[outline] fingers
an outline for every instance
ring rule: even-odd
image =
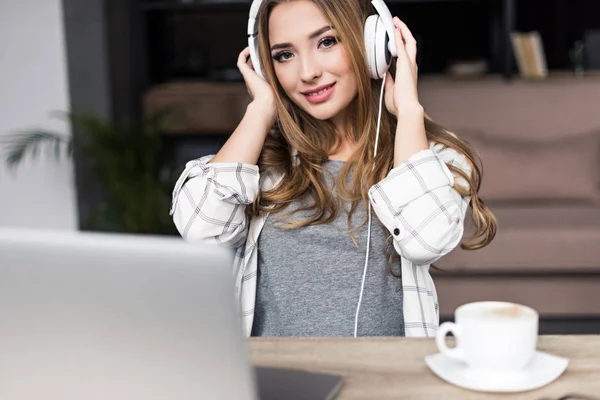
[[[416,64],[417,45],[416,41],[414,37],[409,29],[404,22],[403,22],[397,17],[393,17],[394,26],[395,26],[399,32],[402,38],[400,43],[404,44],[404,48],[408,58],[412,64]]]
[[[254,97],[251,88],[251,83],[254,79],[253,75],[256,75],[253,68],[252,63],[250,59],[250,51],[248,46],[239,54],[237,62],[237,66],[246,84],[247,90],[250,96]]]
[[[384,88],[386,93],[392,90],[393,90],[394,85],[394,81],[389,71],[387,72],[386,73],[386,77],[385,88]]]
[[[247,47],[239,54],[237,62],[237,66],[242,74],[248,70],[250,68],[252,68],[252,64],[250,59],[249,61],[250,51],[249,47]]]
[[[397,50],[398,64],[402,65],[406,65],[406,64],[409,60],[400,30],[396,27],[396,29],[394,29],[394,34],[396,46]]]

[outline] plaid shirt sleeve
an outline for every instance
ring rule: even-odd
[[[378,217],[394,237],[394,247],[399,254],[416,265],[429,265],[451,251],[458,245],[463,235],[465,214],[470,201],[469,197],[462,197],[454,188],[455,178],[445,163],[453,164],[469,174],[469,168],[465,158],[454,150],[437,144],[432,144],[429,149],[418,152],[403,163],[391,170],[386,178],[372,187],[368,193],[374,210]],[[466,183],[461,181],[461,185]]]
[[[184,239],[191,242],[198,241],[205,241],[221,244],[225,243],[235,247],[240,245],[246,240],[248,223],[245,212],[246,206],[252,203],[259,190],[259,172],[257,166],[239,163],[207,163],[214,157],[211,155],[187,162],[186,167],[176,183],[173,193],[171,213],[175,224],[179,232]]]

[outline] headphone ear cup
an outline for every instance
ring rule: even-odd
[[[364,40],[367,60],[367,64],[371,78],[374,79],[378,79],[377,71],[376,67],[375,48],[375,39],[377,19],[377,15],[372,15],[367,18],[365,23],[364,32]]]
[[[387,32],[379,15],[370,15],[365,22],[364,39],[367,57],[367,63],[372,79],[382,79],[391,64],[391,55],[388,49],[388,44],[389,40],[387,36]]]

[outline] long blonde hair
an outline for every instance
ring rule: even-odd
[[[315,224],[327,224],[335,219],[340,209],[340,201],[334,201],[333,194],[327,189],[323,177],[324,170],[322,165],[329,157],[330,152],[338,148],[342,142],[332,122],[319,120],[311,116],[292,101],[277,80],[270,52],[268,21],[273,8],[279,4],[295,0],[263,0],[258,16],[259,30],[259,51],[262,71],[275,90],[278,117],[277,124],[266,139],[258,164],[261,172],[274,171],[285,174],[280,184],[271,190],[260,192],[249,212],[253,215],[258,215],[262,212],[276,212],[284,210],[288,205],[304,195],[312,197],[314,205],[300,209],[312,211],[311,217],[303,221],[289,221],[286,228],[294,228]],[[363,35],[363,26],[367,16],[375,13],[367,0],[311,0],[317,5],[335,28],[341,43],[344,47],[357,80],[358,94],[349,106],[352,110],[347,114],[355,116],[349,129],[349,140],[356,144],[356,150],[341,170],[336,185],[338,197],[349,201],[351,206],[348,216],[349,228],[352,214],[360,203],[368,205],[368,189],[386,177],[393,166],[396,118],[389,112],[382,112],[377,158],[373,157],[381,81],[371,80],[367,69]],[[495,217],[478,195],[482,174],[479,159],[466,143],[426,117],[425,126],[428,140],[453,149],[464,156],[472,168],[470,176],[455,166],[448,164],[449,169],[468,183],[468,188],[455,183],[456,190],[463,196],[470,196],[474,231],[472,237],[462,243],[461,248],[473,250],[486,246],[495,236],[497,225]],[[292,148],[298,151],[293,162]]]

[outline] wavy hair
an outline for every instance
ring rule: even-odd
[[[338,196],[337,200],[323,182],[324,169],[322,165],[328,159],[331,152],[337,150],[343,142],[332,122],[319,120],[311,116],[291,100],[277,80],[270,52],[268,24],[270,15],[275,6],[294,0],[263,0],[258,14],[259,34],[259,52],[262,70],[275,92],[278,118],[276,124],[267,137],[258,162],[261,172],[276,171],[285,175],[278,186],[271,190],[260,192],[249,211],[253,215],[258,215],[262,212],[279,212],[304,195],[312,197],[312,205],[297,210],[310,211],[311,217],[303,221],[287,221],[285,228],[290,229],[315,224],[326,224],[333,221],[341,208],[341,199],[349,201],[351,205],[348,216],[350,234],[358,228],[351,228],[351,217],[360,203],[368,206],[368,189],[386,177],[393,166],[396,118],[385,109],[382,113],[377,157],[373,158],[381,81],[371,80],[367,67],[363,35],[364,22],[368,16],[375,13],[368,0],[312,0],[336,29],[340,43],[347,53],[357,80],[358,92],[356,97],[350,104],[351,109],[349,115],[355,116],[347,131],[347,139],[356,145],[356,150],[343,167],[335,184]],[[428,140],[452,149],[464,156],[470,167],[470,173],[447,163],[449,169],[461,180],[467,181],[468,185],[455,184],[455,189],[463,196],[470,196],[471,217],[473,224],[473,236],[460,243],[463,249],[474,250],[485,246],[490,243],[496,234],[497,226],[496,218],[478,195],[482,174],[480,159],[466,142],[426,117],[424,121]],[[390,71],[394,77],[394,64]]]

